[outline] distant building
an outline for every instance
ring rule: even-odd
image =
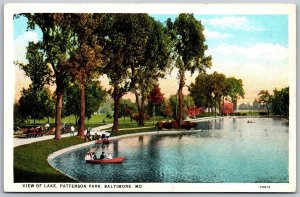
[[[233,103],[227,102],[229,103],[224,103],[222,109],[222,113],[225,114],[230,114],[234,113],[234,108]]]

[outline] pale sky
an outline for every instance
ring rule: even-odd
[[[265,89],[272,93],[275,88],[279,89],[288,86],[288,62],[288,15],[195,15],[196,18],[201,21],[205,29],[206,43],[209,49],[206,54],[212,55],[213,60],[213,64],[212,68],[207,70],[207,74],[215,71],[223,73],[228,77],[235,77],[243,80],[245,95],[245,99],[240,99],[238,103],[252,103],[260,90]],[[29,41],[39,41],[42,37],[41,32],[37,30],[33,31],[26,31],[26,19],[22,17],[18,19],[14,19],[14,59],[27,64],[26,55],[26,47]],[[175,94],[178,88],[177,71],[175,68],[172,73],[166,75],[165,79],[159,80],[161,90],[167,98],[171,94]],[[21,89],[28,86],[30,82],[29,78],[25,77],[23,72],[16,66],[15,98],[19,99]],[[162,15],[150,14],[156,19],[164,23],[167,18],[175,19],[176,15]],[[186,86],[193,82],[197,75],[197,72],[191,77],[190,73],[186,71]],[[103,86],[109,89],[108,80],[104,75],[100,79]],[[186,87],[184,93],[188,93]],[[131,97],[129,94],[125,97]]]

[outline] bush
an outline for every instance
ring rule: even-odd
[[[268,115],[268,113],[266,112],[259,112],[259,115]]]
[[[161,122],[157,122],[156,124],[156,128],[160,129],[164,129],[163,128],[164,123],[160,121]]]
[[[244,116],[248,115],[245,113],[240,114],[243,116]]]
[[[235,116],[240,116],[242,114],[239,112],[234,113]]]
[[[182,123],[181,128],[189,130],[192,128],[194,128],[196,124],[192,122],[188,121],[186,121]]]
[[[139,120],[139,114],[132,114],[132,119],[136,121],[137,123]],[[148,121],[150,119],[150,115],[148,114],[144,114],[144,121]]]
[[[171,122],[168,121],[163,123],[163,128],[168,129],[172,129],[172,125]]]
[[[111,119],[112,117],[112,115],[110,114],[106,114],[106,118]]]
[[[172,120],[174,121],[171,121],[171,127],[174,129],[178,129],[179,127],[178,122],[176,120]]]

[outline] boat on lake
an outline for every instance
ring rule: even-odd
[[[108,164],[117,163],[121,163],[127,158],[123,156],[119,157],[117,157],[110,159],[104,159],[90,160],[86,160],[86,163],[103,164]]]

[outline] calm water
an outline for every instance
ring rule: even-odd
[[[108,145],[94,145],[69,152],[57,157],[52,161],[52,165],[69,175],[83,182],[116,182],[120,183],[141,182],[158,182],[167,183],[172,182],[195,183],[256,183],[260,182],[277,183],[288,183],[288,128],[283,120],[262,118],[253,119],[256,123],[247,123],[249,118],[236,119],[228,118],[198,123],[198,128],[202,128],[203,131],[194,134],[168,135],[149,135],[119,139]],[[114,156],[126,156],[127,158],[125,162],[121,164],[86,164],[83,159],[85,154],[90,149],[94,149],[98,158],[102,151],[109,152]]]

